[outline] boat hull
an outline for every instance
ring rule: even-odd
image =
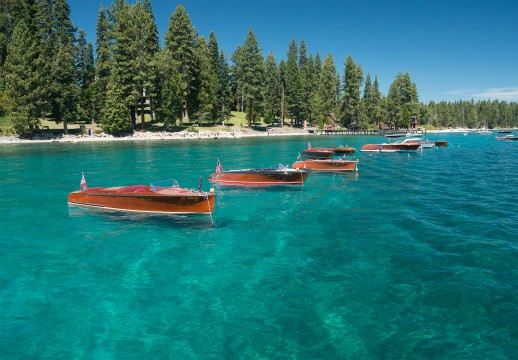
[[[496,137],[496,140],[505,140],[509,141],[518,140],[518,136],[504,136],[502,137]]]
[[[313,171],[324,172],[331,172],[354,171],[358,171],[357,166],[358,160],[326,160],[310,159],[308,160],[304,160],[293,163],[292,167],[302,169]]]
[[[434,141],[435,145],[435,146],[440,147],[438,146],[444,147],[449,145],[448,141],[444,140],[439,140],[441,141]]]
[[[166,189],[153,192],[146,186],[132,186],[130,187],[96,188],[91,188],[81,191],[74,191],[68,195],[68,202],[70,205],[116,211],[144,213],[165,214],[209,214],[213,212],[216,197],[213,193],[182,189]]]
[[[395,144],[366,144],[362,146],[361,151],[364,152],[382,152],[386,153],[401,152],[414,152],[421,146],[418,144],[406,144],[398,143],[400,144],[393,143]]]
[[[302,185],[305,181],[308,175],[307,171],[292,169],[277,170],[261,169],[247,169],[243,170],[232,170],[211,174],[209,177],[209,182],[218,183],[226,185],[262,186],[287,185]]]

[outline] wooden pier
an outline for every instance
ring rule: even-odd
[[[314,133],[318,135],[358,135],[381,136],[399,134],[403,134],[403,136],[408,133],[417,134],[425,134],[425,131],[421,130],[414,130],[410,131],[405,129],[397,130],[362,130],[340,129],[307,129],[309,133]]]

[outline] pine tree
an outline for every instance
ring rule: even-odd
[[[119,76],[117,69],[114,69],[107,84],[107,89],[105,105],[102,111],[102,126],[103,130],[109,133],[117,134],[127,132],[132,130],[132,126],[130,118],[128,116],[128,108],[126,102],[126,95],[122,86],[123,80]]]
[[[199,121],[207,120],[211,119],[215,123],[214,115],[216,103],[217,78],[211,66],[210,51],[204,36],[199,36],[196,42],[195,49],[195,62],[192,69],[193,71],[193,78],[191,95],[193,95],[190,100],[191,114]]]
[[[222,121],[222,122],[230,117],[233,100],[231,89],[230,80],[230,70],[227,59],[225,55],[221,49],[219,56],[219,64],[218,71],[219,69],[218,84],[218,119]]]
[[[95,71],[93,53],[93,47],[91,43],[86,41],[86,33],[80,29],[77,43],[76,60],[76,73],[79,90],[78,115],[79,120],[91,122],[95,115],[94,110],[94,89]]]
[[[295,119],[295,124],[298,124],[300,117],[300,102],[301,94],[300,77],[297,56],[298,51],[296,42],[293,38],[288,48],[286,67],[286,73],[285,77],[286,81],[286,108],[288,116],[290,116],[292,124]]]
[[[391,84],[387,98],[387,110],[391,123],[399,127],[404,127],[408,128],[410,120],[410,116],[418,116],[418,98],[416,85],[411,80],[408,72],[404,74],[398,73],[394,82]]]
[[[63,123],[64,134],[68,134],[68,122],[77,120],[77,105],[79,93],[75,63],[76,56],[75,39],[75,34],[76,30],[71,21],[70,16],[70,7],[65,0],[55,0],[54,6],[51,10],[54,27],[51,31],[51,40],[50,45],[56,58],[51,63],[50,69],[49,100],[53,117],[56,123]]]
[[[281,99],[280,104],[280,111],[281,129],[284,125],[284,123],[286,116],[286,99],[285,101],[286,95],[286,62],[282,59],[279,65],[280,90]]]
[[[242,91],[244,96],[248,123],[248,127],[252,127],[252,122],[255,121],[256,114],[261,112],[263,103],[262,88],[264,80],[264,61],[254,32],[251,27],[243,45],[242,62],[238,66],[240,69],[241,82],[243,87]]]
[[[169,21],[168,29],[165,35],[165,45],[171,53],[178,66],[178,71],[181,76],[182,80],[183,101],[182,116],[180,123],[182,126],[184,121],[189,121],[189,114],[190,108],[189,99],[192,95],[191,90],[193,79],[192,69],[195,64],[194,48],[195,46],[196,32],[185,9],[182,5],[178,5],[176,8]]]
[[[343,126],[349,126],[354,123],[358,124],[360,122],[361,106],[361,92],[360,88],[363,81],[363,72],[360,66],[356,65],[351,56],[347,56],[345,63],[345,70],[343,78],[342,116],[341,121]]]
[[[178,66],[173,58],[173,56],[167,48],[163,48],[156,56],[156,67],[158,72],[161,76],[157,77],[157,87],[158,91],[157,96],[158,104],[157,111],[159,120],[163,122],[166,129],[176,124],[176,120],[181,118],[183,99],[183,94],[181,84],[182,79],[178,71]]]
[[[279,114],[280,110],[280,102],[281,98],[280,93],[280,78],[279,73],[273,52],[270,51],[269,55],[266,61],[265,67],[266,71],[265,76],[264,92],[265,104],[265,123],[272,123]]]
[[[324,60],[320,78],[319,97],[319,125],[324,125],[329,117],[333,118],[337,108],[337,100],[336,96],[337,92],[336,75],[336,69],[332,55],[328,54]]]
[[[38,55],[36,41],[28,27],[23,20],[18,23],[14,29],[11,40],[7,49],[7,56],[4,64],[6,76],[5,79],[5,86],[10,106],[10,117],[15,130],[19,134],[25,134],[34,130],[38,127],[39,121],[41,100],[40,73],[36,67]]]
[[[159,49],[158,30],[149,0],[146,0],[142,3],[138,0],[133,8],[133,19],[135,24],[138,24],[135,33],[136,38],[134,40],[137,45],[135,84],[134,85],[140,99],[141,123],[143,129],[145,125],[145,99],[149,98],[151,106],[151,98],[156,95],[157,90],[152,87],[156,82],[156,70],[153,66],[153,60]]]
[[[111,53],[110,44],[109,23],[102,5],[99,10],[96,27],[96,51],[97,55],[95,63],[95,81],[93,98],[94,96],[94,113],[98,123],[100,120],[98,117],[104,107],[105,100],[108,81],[109,81],[111,70]]]

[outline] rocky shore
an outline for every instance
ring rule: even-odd
[[[56,135],[51,132],[41,132],[29,138],[21,138],[14,136],[8,136],[0,137],[0,144],[38,143],[55,142],[84,142],[107,141],[131,141],[154,140],[171,140],[194,139],[223,139],[266,136],[279,136],[308,135],[309,133],[306,129],[298,128],[270,128],[259,130],[244,128],[237,128],[239,129],[209,131],[205,130],[193,131],[168,132],[164,131],[157,132],[149,131],[136,131],[131,134],[116,136],[104,133],[93,135]]]

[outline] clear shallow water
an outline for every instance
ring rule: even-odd
[[[313,146],[351,145],[360,148],[363,143],[382,141],[377,137],[302,137],[143,143],[0,145],[0,220],[0,359],[160,359],[392,359],[411,358],[434,359],[512,359],[518,356],[518,182],[518,143],[497,141],[493,136],[446,136],[453,146],[410,154],[359,155],[359,174],[311,174],[303,188],[259,189],[225,188],[208,184],[207,176],[214,170],[218,156],[226,169],[291,163],[310,140]],[[204,190],[214,187],[218,195],[213,225],[209,217],[166,217],[116,214],[67,207],[67,194],[78,188],[82,170],[90,186],[130,185],[175,177],[183,187],[197,187],[199,175],[204,177]]]

